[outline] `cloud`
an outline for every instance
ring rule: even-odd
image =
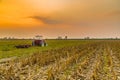
[[[63,24],[75,26],[84,26],[82,27],[87,26],[89,26],[93,24],[93,22],[91,21],[82,20],[74,21],[70,19],[72,19],[71,17],[68,21],[68,19],[64,19],[64,20],[61,18],[57,19],[53,19],[49,17],[33,16],[31,16],[27,18],[31,18],[41,22],[41,21],[45,24],[55,25],[56,24]]]
[[[41,21],[46,24],[62,24],[62,21],[58,20],[55,20],[47,17],[35,16],[31,16],[27,18],[29,18],[35,19],[36,20]]]

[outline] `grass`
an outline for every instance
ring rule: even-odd
[[[64,47],[77,45],[87,43],[90,41],[84,40],[47,40],[48,46],[46,47],[31,47],[27,49],[17,49],[14,47],[15,45],[26,44],[31,44],[32,42],[32,40],[0,40],[0,59],[3,58],[15,57],[13,56],[17,57],[21,57],[31,55],[31,54],[47,50],[54,49],[58,49]]]

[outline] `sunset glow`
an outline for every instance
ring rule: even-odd
[[[96,37],[100,38],[105,37],[120,37],[120,4],[119,6],[120,0],[0,0],[0,37],[10,36],[13,37],[21,37],[19,38],[26,37],[34,37],[34,35],[38,35],[39,34],[44,36],[47,38],[55,38],[58,36],[64,36],[66,35],[70,37],[71,38],[79,38],[88,36],[92,37]]]

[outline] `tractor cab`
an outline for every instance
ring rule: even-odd
[[[42,47],[47,46],[47,44],[45,40],[44,41],[43,36],[41,36],[37,35],[37,37],[36,35],[32,43],[32,46],[41,46]]]

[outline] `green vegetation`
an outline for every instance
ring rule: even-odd
[[[14,57],[21,57],[22,55],[22,57],[33,54],[34,53],[38,53],[42,51],[53,49],[56,49],[69,46],[75,46],[76,45],[88,43],[90,41],[84,40],[47,40],[48,46],[46,47],[38,47],[40,46],[36,47],[31,47],[27,49],[18,49],[14,47],[15,45],[26,44],[30,44],[31,46],[32,40],[0,40],[0,58],[5,58],[12,57],[16,56]]]

